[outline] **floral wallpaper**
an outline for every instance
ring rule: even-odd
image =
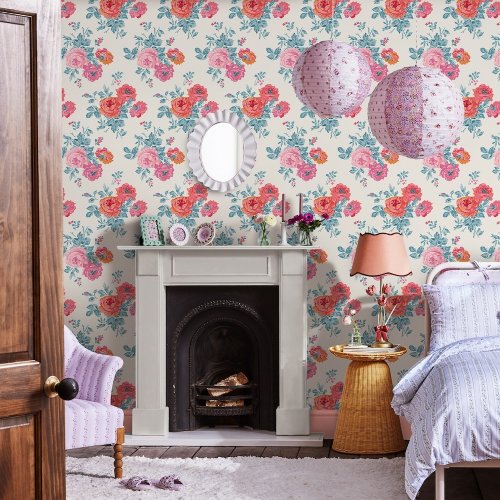
[[[217,227],[216,245],[256,244],[258,226],[251,217],[259,212],[280,215],[281,194],[285,193],[287,218],[298,212],[298,193],[303,193],[305,210],[330,217],[315,233],[320,250],[311,250],[307,269],[308,329],[307,399],[312,408],[336,409],[347,363],[328,354],[328,346],[349,340],[350,328],[341,324],[344,311],[356,309],[365,341],[373,340],[376,306],[363,290],[375,280],[348,275],[359,232],[403,232],[414,275],[388,280],[398,298],[390,328],[391,339],[408,347],[409,353],[392,366],[395,382],[423,356],[424,310],[420,289],[428,272],[442,261],[500,260],[500,149],[499,120],[500,38],[498,34],[500,2],[485,0],[287,0],[75,0],[62,2],[63,29],[62,58],[64,71],[62,97],[64,190],[65,316],[81,343],[97,352],[121,356],[126,361],[116,380],[113,402],[126,409],[135,406],[134,254],[117,250],[117,245],[138,244],[140,214],[160,215],[165,228],[180,221],[192,229],[202,222],[212,221]],[[331,37],[358,47],[370,63],[372,88],[391,71],[416,64],[440,69],[460,89],[465,105],[465,124],[459,141],[443,153],[420,161],[403,158],[379,145],[367,125],[367,100],[349,116],[322,120],[299,102],[291,86],[291,72],[300,52],[314,43]],[[187,135],[200,117],[219,109],[228,109],[244,118],[256,135],[259,153],[252,175],[236,191],[224,194],[209,191],[195,180],[186,160]],[[277,242],[277,226],[271,236]]]

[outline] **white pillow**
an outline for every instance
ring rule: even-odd
[[[469,338],[500,335],[500,283],[486,284],[448,285],[423,285],[423,290],[428,303],[431,316],[431,325],[430,352],[456,341]]]

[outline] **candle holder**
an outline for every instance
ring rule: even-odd
[[[282,223],[281,221],[281,241],[280,246],[290,246],[287,239],[287,224],[284,220]]]

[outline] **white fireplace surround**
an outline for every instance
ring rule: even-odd
[[[118,246],[119,250],[127,251],[134,250],[136,258],[136,406],[132,413],[132,436],[169,436],[169,410],[166,403],[167,384],[166,349],[166,286],[211,285],[279,285],[279,405],[276,411],[276,436],[310,436],[309,409],[306,404],[307,313],[306,308],[306,256],[311,247],[287,246],[228,246],[184,247],[166,246],[162,247]]]

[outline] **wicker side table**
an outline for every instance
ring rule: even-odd
[[[380,454],[398,452],[405,449],[399,418],[394,412],[390,404],[393,396],[393,387],[390,369],[386,361],[394,361],[406,353],[407,349],[403,347],[395,353],[377,353],[371,354],[343,353],[343,344],[329,348],[333,355],[351,360],[347,370],[346,379],[340,403],[340,407],[332,449],[339,452],[357,454]]]

